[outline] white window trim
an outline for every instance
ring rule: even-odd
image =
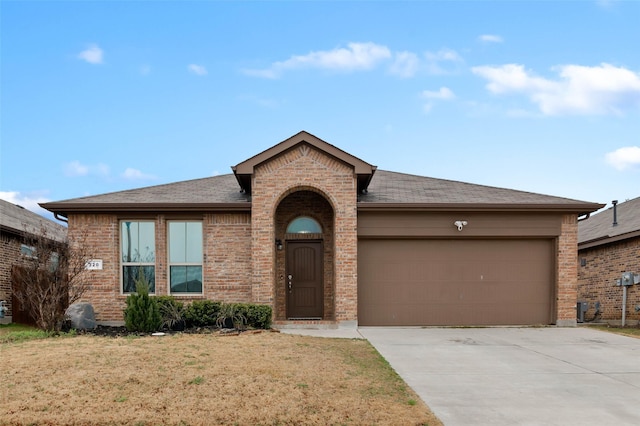
[[[204,222],[201,220],[168,220],[166,227],[166,235],[167,247],[166,251],[167,259],[167,269],[166,273],[167,279],[167,294],[171,296],[180,297],[204,296],[204,276],[205,272],[204,263],[204,249],[205,245],[204,230]],[[170,233],[169,229],[171,223],[189,223],[187,222],[196,223],[200,223],[202,226],[202,257],[200,263],[186,262],[180,262],[172,263],[170,259],[171,254],[170,251]],[[200,266],[202,269],[202,292],[171,292],[171,266]]]

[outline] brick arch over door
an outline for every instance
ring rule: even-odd
[[[306,189],[302,189],[298,191],[292,192],[281,200],[276,209],[274,220],[275,226],[275,239],[283,242],[302,239],[318,241],[322,241],[323,275],[323,320],[335,320],[335,288],[334,265],[334,211],[329,201],[317,192]],[[286,263],[286,249],[275,251],[275,273],[274,293],[276,298],[275,305],[275,320],[285,320],[287,316]],[[322,234],[285,234],[286,228],[289,223],[299,216],[307,216],[316,220],[322,227]]]

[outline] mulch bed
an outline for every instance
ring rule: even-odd
[[[153,335],[153,333],[134,331],[129,331],[123,326],[108,326],[98,325],[96,329],[90,330],[77,330],[77,334],[82,335],[91,335],[116,338],[119,337],[141,337]],[[249,333],[276,332],[278,331],[273,329],[265,330],[254,330],[222,329],[215,327],[190,327],[180,331],[166,330],[162,330],[161,333],[170,334],[206,334],[229,335],[238,335],[244,333]]]

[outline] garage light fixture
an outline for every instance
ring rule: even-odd
[[[454,225],[457,227],[458,231],[462,231],[463,227],[467,225],[469,223],[466,221],[462,220],[458,220],[454,222]]]

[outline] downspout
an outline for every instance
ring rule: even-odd
[[[57,212],[54,212],[54,218],[60,221],[68,224],[68,219],[60,216],[59,215]]]

